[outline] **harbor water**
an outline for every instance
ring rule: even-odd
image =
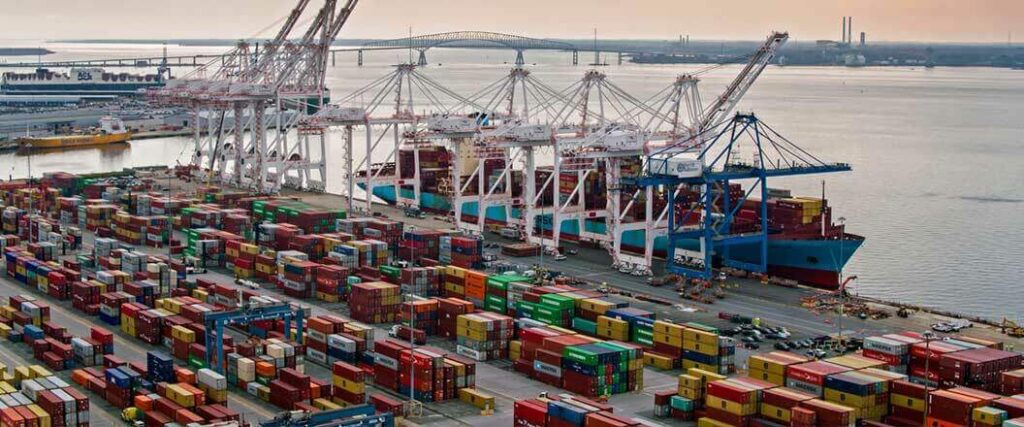
[[[769,67],[740,105],[740,112],[752,111],[777,131],[821,159],[852,163],[854,172],[825,176],[776,179],[770,186],[792,189],[797,195],[818,196],[822,191],[822,180],[835,217],[845,217],[848,231],[868,238],[844,273],[859,276],[850,289],[863,295],[994,318],[1024,316],[1024,299],[1017,293],[1024,274],[1024,169],[1019,162],[1024,156],[1024,71],[982,68],[899,68]],[[30,159],[34,177],[50,171],[91,172],[190,161],[192,148],[189,138],[174,137],[133,142],[131,146],[36,154]],[[433,49],[427,52],[431,65],[420,71],[461,95],[470,95],[506,75],[515,56],[514,51]],[[357,67],[354,53],[337,54],[337,66],[329,69],[328,84],[336,100],[391,71],[393,63],[409,60],[406,51],[367,52],[365,66]],[[601,70],[614,83],[642,100],[669,85],[675,76],[704,67],[684,65],[614,65],[616,58],[610,54]],[[562,52],[526,51],[526,59],[535,78],[558,90],[578,80],[588,67],[571,65],[571,54]],[[57,53],[44,60],[159,55],[160,45],[41,44]],[[731,65],[700,75],[703,99],[711,100],[739,70]],[[328,151],[328,191],[340,192],[340,133],[334,133]],[[29,158],[11,153],[0,154],[0,178],[27,176]],[[217,52],[225,49],[172,47],[172,54]],[[8,62],[37,59],[7,57]],[[581,62],[590,62],[590,56],[581,54]],[[417,113],[429,109],[423,103]]]

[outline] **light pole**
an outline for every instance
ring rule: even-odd
[[[846,290],[843,281],[844,253],[843,246],[845,238],[845,217],[839,217],[838,221],[840,224],[840,252],[838,260],[838,276],[840,284],[840,310],[837,324],[839,329],[838,334],[839,341],[842,348],[842,353],[845,353],[846,346],[843,340],[843,318],[845,314]]]
[[[925,339],[925,374],[924,383],[926,390],[924,402],[924,413],[925,423],[927,423],[928,412],[929,408],[929,394],[930,390],[929,381],[930,381],[929,376],[930,346],[930,341],[935,338],[935,334],[930,331],[924,331],[922,335]]]

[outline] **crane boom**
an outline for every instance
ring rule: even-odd
[[[743,69],[730,84],[727,88],[705,112],[696,130],[698,134],[716,126],[728,119],[730,115],[740,100],[747,92],[774,57],[783,44],[787,41],[789,36],[787,32],[774,32],[754,54]]]

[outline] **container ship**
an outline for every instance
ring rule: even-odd
[[[27,152],[31,151],[76,148],[101,146],[127,143],[131,137],[131,133],[125,127],[121,120],[113,117],[105,117],[100,119],[100,126],[96,130],[80,134],[60,135],[41,137],[30,137],[20,138],[16,140],[19,152]]]
[[[844,225],[835,225],[827,199],[820,198],[793,197],[788,190],[772,189],[769,194],[768,211],[769,240],[768,247],[768,273],[773,276],[791,279],[806,285],[835,290],[839,284],[839,273],[863,243],[864,237],[846,233]],[[419,168],[421,210],[448,214],[452,212],[451,155],[444,146],[420,147],[417,164],[412,150],[401,150],[399,156],[401,199],[414,199],[413,189],[409,183],[415,176],[415,168]],[[603,163],[599,163],[601,171],[589,174],[584,186],[586,210],[605,209],[608,194]],[[732,226],[733,233],[759,232],[761,222],[758,200],[748,199],[737,213]],[[757,244],[730,246],[731,259],[758,264],[759,252]],[[561,173],[557,180],[560,203],[564,204],[578,184],[578,173]],[[645,239],[644,230],[625,231],[621,244],[624,249],[642,253]],[[492,206],[485,211],[487,224],[498,226],[507,225],[508,219],[504,206]],[[566,220],[560,228],[560,239],[579,241],[580,222]],[[622,176],[639,175],[642,162],[640,156],[623,158],[621,162]],[[502,160],[485,160],[484,171],[494,185],[505,166]],[[397,203],[394,186],[374,187],[373,195],[389,204]],[[463,221],[476,222],[480,212],[477,202],[466,202],[462,208]],[[523,194],[524,171],[512,171],[512,196],[518,198]],[[582,221],[586,232],[605,235],[607,227],[603,219]],[[645,211],[644,203],[635,203],[627,216],[628,221],[644,221]],[[548,215],[537,218],[536,234],[550,234],[552,218]],[[740,184],[731,184],[728,191],[734,207],[746,192]],[[536,185],[538,194],[543,184],[553,172],[550,168],[537,168]],[[395,163],[376,164],[371,173],[394,175]],[[655,240],[655,254],[666,254],[668,238],[662,237]],[[700,199],[700,193],[696,191],[678,195],[694,206]],[[679,242],[678,248],[694,251],[699,250],[699,240]],[[554,206],[553,194],[549,187],[542,197],[541,206]],[[620,206],[626,206],[633,191],[623,187]],[[662,211],[666,202],[664,196],[654,200],[655,212]],[[511,213],[513,219],[521,219],[519,207],[513,206]],[[471,182],[463,195],[470,195],[479,186]],[[472,171],[476,164],[463,164],[462,171]],[[685,217],[682,208],[677,208],[677,218]],[[699,215],[691,214],[692,222],[699,221]],[[462,162],[475,162],[480,160],[463,158]],[[357,180],[359,186],[365,190],[365,182]],[[462,183],[475,180],[463,177]],[[365,170],[358,173],[365,178]]]
[[[111,73],[99,68],[72,68],[69,73],[62,73],[43,68],[39,68],[30,73],[5,72],[0,79],[0,93],[11,95],[110,95],[125,96],[134,95],[141,89],[164,86],[165,79],[159,74],[140,75],[125,73]]]

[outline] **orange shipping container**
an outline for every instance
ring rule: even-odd
[[[192,384],[196,384],[196,376],[194,372],[188,369],[179,367],[175,369],[175,376],[178,383]]]
[[[143,411],[147,412],[152,410],[153,399],[152,399],[147,395],[136,395],[134,398],[134,406]]]
[[[275,366],[267,362],[261,361],[256,363],[256,374],[260,376],[269,377],[275,377]]]

